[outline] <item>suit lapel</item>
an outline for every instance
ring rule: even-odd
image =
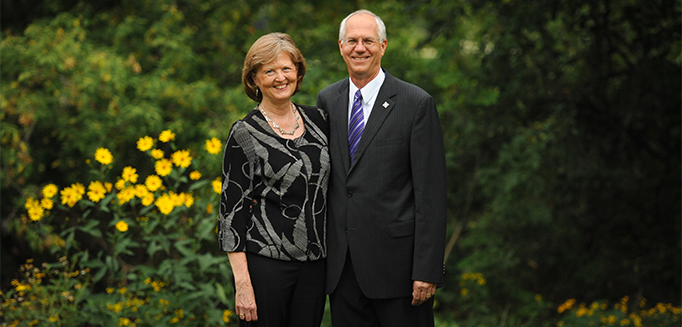
[[[346,159],[342,160],[343,164],[343,168],[345,172],[349,172],[349,162],[348,135],[348,108],[349,104],[348,102],[349,82],[346,78],[346,82],[341,84],[338,90],[338,94],[336,98],[333,102],[334,110],[330,111],[330,121],[335,125],[334,129],[338,132],[333,142],[337,142],[337,147],[340,151],[341,157]]]
[[[365,151],[385,120],[396,105],[392,99],[396,94],[394,83],[394,77],[387,72],[386,73],[386,77],[383,84],[380,89],[376,99],[369,118],[366,125],[356,151],[354,163],[350,167],[349,173],[361,159]],[[346,96],[346,113],[347,115],[348,99]],[[348,155],[347,143],[346,139],[346,152]]]

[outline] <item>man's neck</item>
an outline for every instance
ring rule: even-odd
[[[363,77],[353,76],[349,71],[350,78],[354,85],[359,89],[361,89],[378,76],[379,72],[379,70],[372,74],[367,77]]]

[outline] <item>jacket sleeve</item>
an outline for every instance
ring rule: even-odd
[[[436,283],[443,283],[443,266],[447,213],[446,176],[444,145],[441,127],[435,103],[432,97],[427,95],[420,102],[412,126],[410,153],[415,202],[415,242],[413,262],[413,280]]]
[[[250,219],[250,207],[252,196],[253,165],[248,159],[244,146],[245,142],[248,142],[248,133],[244,122],[238,121],[232,127],[225,147],[222,173],[223,181],[220,199],[219,220],[219,242],[221,250],[229,252],[242,252],[246,250],[246,237],[247,229]]]

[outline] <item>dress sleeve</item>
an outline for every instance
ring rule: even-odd
[[[252,196],[253,165],[248,158],[245,152],[245,144],[250,141],[249,134],[244,122],[238,121],[232,127],[225,147],[222,172],[223,182],[220,200],[219,221],[219,242],[221,250],[229,252],[242,252],[246,250],[246,238],[247,230],[250,220],[250,207]]]

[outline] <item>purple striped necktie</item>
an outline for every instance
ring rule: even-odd
[[[355,96],[349,123],[348,142],[349,146],[350,162],[352,164],[354,160],[356,151],[361,137],[364,129],[364,116],[362,108],[362,95],[359,89],[355,94]]]

